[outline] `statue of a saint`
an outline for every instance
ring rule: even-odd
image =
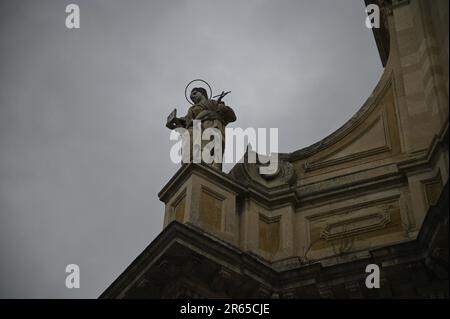
[[[190,107],[186,116],[179,118],[176,117],[176,109],[168,117],[166,126],[171,130],[179,128],[183,128],[189,130],[190,156],[191,161],[193,156],[192,153],[196,151],[193,146],[194,137],[193,136],[193,132],[194,120],[201,121],[201,131],[211,128],[216,129],[220,134],[222,145],[222,153],[220,157],[222,159],[225,145],[225,128],[227,124],[236,120],[235,114],[231,107],[227,106],[221,100],[227,93],[223,91],[217,100],[209,99],[206,89],[199,87],[191,89],[190,98],[194,104]],[[220,170],[222,167],[222,162],[213,161],[210,165]],[[201,140],[201,150],[210,141]]]

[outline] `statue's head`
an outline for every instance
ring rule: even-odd
[[[208,98],[206,89],[205,89],[201,87],[196,87],[191,90],[190,98],[196,105],[204,100],[207,100]]]

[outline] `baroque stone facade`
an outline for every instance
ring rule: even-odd
[[[281,298],[448,297],[448,181],[449,169],[448,146],[448,0],[366,0],[366,4],[373,3],[380,5],[383,23],[381,29],[374,29],[374,35],[385,70],[376,88],[358,112],[337,131],[315,144],[292,153],[279,155],[279,169],[276,174],[265,176],[258,173],[258,164],[239,163],[227,174],[206,166],[194,164],[184,164],[158,195],[165,204],[164,230],[103,294],[100,298]],[[365,266],[376,263],[381,269],[381,288],[368,290],[365,285]]]

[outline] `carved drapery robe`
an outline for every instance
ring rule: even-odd
[[[231,107],[227,106],[222,102],[219,102],[215,100],[208,100],[192,105],[189,109],[187,115],[182,119],[185,121],[186,129],[188,129],[190,138],[190,143],[189,147],[190,151],[190,159],[193,160],[193,120],[201,120],[201,129],[202,133],[208,128],[214,128],[220,131],[222,143],[222,157],[225,147],[225,128],[227,124],[236,120],[235,114]],[[217,163],[214,161],[211,165],[218,169],[222,169],[222,163]],[[201,151],[210,141],[201,140]],[[183,141],[183,146],[186,146],[187,141]]]

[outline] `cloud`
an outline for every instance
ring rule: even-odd
[[[168,130],[164,127],[166,116],[175,106],[182,115],[189,107],[184,99],[184,87],[191,79],[200,77],[211,82],[215,93],[231,90],[225,101],[234,108],[238,118],[233,127],[279,127],[280,151],[292,151],[316,142],[343,124],[363,103],[370,94],[382,71],[372,32],[364,27],[364,1],[273,1],[263,0],[241,1],[104,1],[80,1],[81,29],[68,31],[64,25],[66,3],[59,1],[23,1],[1,1],[0,8],[0,185],[0,244],[2,256],[0,260],[0,297],[96,298],[152,240],[162,229],[164,209],[156,194],[179,167],[170,162],[169,151],[172,145]],[[81,288],[69,290],[65,286],[65,266],[71,263],[80,265]]]

